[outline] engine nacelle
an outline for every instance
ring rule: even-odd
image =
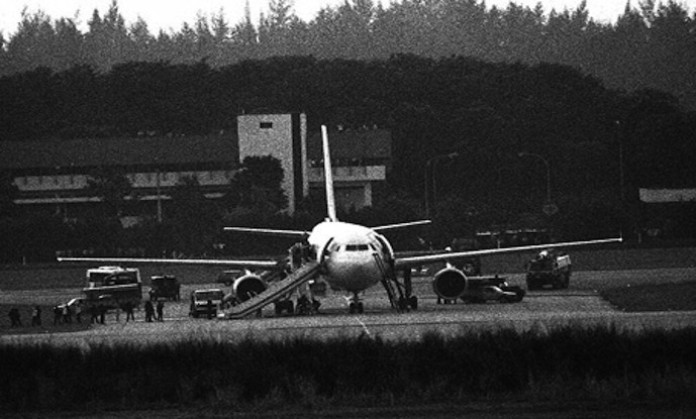
[[[242,302],[248,300],[254,296],[261,293],[267,289],[267,283],[259,276],[252,273],[248,273],[236,279],[233,284],[233,291],[238,301]]]
[[[435,273],[432,283],[432,288],[436,295],[444,299],[457,299],[462,296],[468,287],[468,281],[466,275],[459,269],[452,267],[447,267]]]

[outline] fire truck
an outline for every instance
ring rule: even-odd
[[[105,309],[113,309],[126,304],[131,304],[133,308],[139,306],[142,300],[142,285],[139,268],[126,268],[118,266],[102,266],[97,268],[88,269],[86,273],[87,286],[82,291],[85,296],[83,303],[86,309],[93,307],[101,307]]]

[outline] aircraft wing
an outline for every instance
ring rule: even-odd
[[[519,252],[532,251],[563,247],[573,247],[622,242],[622,238],[613,238],[609,239],[604,239],[545,244],[504,248],[488,249],[454,252],[443,252],[435,254],[431,253],[420,255],[402,257],[395,260],[395,268],[405,268],[425,264],[444,261],[454,261],[459,258]]]
[[[289,230],[271,229],[259,228],[237,227],[224,227],[224,231],[234,231],[238,232],[255,234],[277,236],[296,238],[300,239],[305,238],[311,233],[307,231],[297,230]]]
[[[253,268],[270,270],[279,268],[279,262],[272,260],[240,260],[218,259],[159,259],[137,258],[94,258],[72,257],[60,257],[56,260],[60,262],[88,262],[104,264],[157,264],[180,265],[205,265],[212,266],[217,265],[227,267]]]

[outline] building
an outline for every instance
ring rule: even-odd
[[[142,136],[131,138],[86,139],[20,142],[0,142],[0,170],[9,173],[20,193],[15,202],[26,211],[49,209],[68,218],[72,218],[100,204],[100,200],[86,188],[89,176],[101,168],[115,169],[127,176],[135,192],[137,215],[158,215],[171,198],[171,190],[185,177],[196,177],[208,199],[218,199],[223,196],[241,161],[248,156],[272,155],[280,160],[285,174],[283,187],[289,200],[288,212],[293,213],[298,202],[311,190],[324,190],[320,133],[307,137],[307,123],[305,114],[286,114],[260,114],[240,115],[237,119],[237,132],[220,132],[214,135],[196,136]],[[330,130],[330,137],[336,195],[339,206],[346,209],[372,205],[374,186],[385,181],[391,158],[391,134],[385,130]]]
[[[298,113],[290,114],[247,114],[238,116],[237,121],[238,128],[239,162],[243,161],[247,156],[262,156],[269,155],[279,160],[283,169],[284,175],[282,187],[288,197],[288,212],[294,213],[296,206],[308,192],[308,182],[306,173],[307,161],[306,115]]]

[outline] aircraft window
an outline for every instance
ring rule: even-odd
[[[369,246],[366,244],[355,244],[353,245],[346,245],[346,251],[364,251],[369,250]]]

